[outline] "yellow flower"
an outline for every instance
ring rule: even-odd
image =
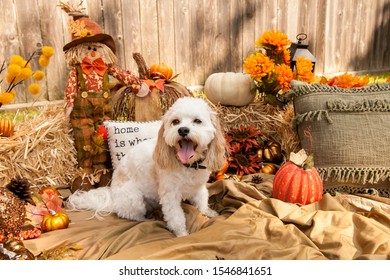
[[[33,79],[37,81],[41,81],[44,78],[45,74],[44,72],[40,70],[36,70],[34,74],[33,75]]]
[[[54,49],[52,47],[48,46],[43,46],[42,49],[42,54],[46,56],[47,57],[51,57],[54,53]]]
[[[277,80],[280,87],[283,91],[284,92],[286,92],[290,90],[290,84],[294,77],[295,76],[293,72],[289,66],[285,64],[275,65],[275,74],[277,75],[276,80]]]
[[[47,67],[48,66],[50,62],[50,58],[43,54],[39,57],[39,62],[40,66],[45,67]]]
[[[6,79],[9,84],[16,84],[18,82],[19,78],[12,75],[8,73],[6,75]]]
[[[286,47],[288,47],[291,43],[290,39],[288,41],[287,35],[278,30],[277,31],[271,30],[273,31],[267,31],[263,33],[263,35],[256,40],[256,46],[258,47],[262,47],[275,49],[275,51],[278,55],[278,53],[282,53]]]
[[[9,92],[4,92],[1,94],[0,95],[0,104],[4,105],[5,104],[11,103],[14,100],[15,96],[15,92],[13,91]]]
[[[297,79],[306,82],[313,82],[315,77],[314,73],[312,72],[313,68],[313,64],[311,60],[308,59],[303,57],[298,57],[296,63],[297,75]]]
[[[19,76],[20,79],[25,80],[29,79],[32,75],[32,70],[29,68],[22,68],[21,72]]]
[[[13,55],[10,60],[10,64],[15,64],[21,66],[19,67],[24,67],[25,63],[24,58],[19,55]]]
[[[87,37],[92,36],[92,32],[90,30],[84,29],[85,30],[81,30],[80,33],[80,37]]]
[[[8,67],[8,74],[13,75],[11,76],[16,77],[20,75],[22,70],[22,67],[16,64],[10,64]]]
[[[272,60],[267,56],[261,52],[257,52],[252,54],[245,60],[245,61],[243,66],[247,74],[250,74],[252,79],[260,80],[264,77],[268,75],[268,73],[272,71],[274,67],[274,64]]]
[[[35,83],[31,84],[28,88],[28,90],[31,94],[35,95],[41,92],[39,91],[41,90],[39,85]]]

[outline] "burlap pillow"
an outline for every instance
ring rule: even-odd
[[[358,88],[344,89],[317,84],[306,84],[293,87],[291,93],[293,100],[295,115],[294,123],[296,126],[302,147],[308,151],[312,150],[315,160],[315,164],[324,181],[325,189],[340,186],[370,187],[380,189],[388,193],[390,178],[390,83],[384,83]],[[304,135],[309,127],[311,138]]]

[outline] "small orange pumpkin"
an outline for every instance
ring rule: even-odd
[[[303,149],[299,153],[291,153],[290,160],[280,167],[274,177],[272,197],[279,199],[286,202],[304,205],[316,202],[322,199],[323,189],[323,182],[317,170],[313,165],[313,159],[311,155],[308,157]]]
[[[6,118],[0,118],[0,136],[5,137],[9,137],[13,134],[14,130],[14,125],[12,121],[10,119]]]
[[[42,231],[46,232],[60,229],[64,229],[68,227],[70,221],[68,216],[65,212],[61,212],[55,213],[53,210],[53,213],[48,214],[44,216],[42,221],[41,226]]]
[[[153,64],[150,68],[150,76],[154,79],[163,79],[168,80],[172,77],[173,73],[173,69],[163,63],[158,63],[160,64]]]

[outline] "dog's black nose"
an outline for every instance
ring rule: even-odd
[[[189,134],[190,130],[188,127],[180,127],[178,130],[179,135],[183,137],[187,136]]]

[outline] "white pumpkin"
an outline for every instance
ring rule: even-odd
[[[254,100],[255,96],[255,84],[250,78],[249,74],[229,72],[222,72],[220,73],[215,73],[210,75],[206,80],[204,88],[204,91],[207,97],[212,103],[216,104],[236,106],[242,106],[246,105],[250,103]]]

